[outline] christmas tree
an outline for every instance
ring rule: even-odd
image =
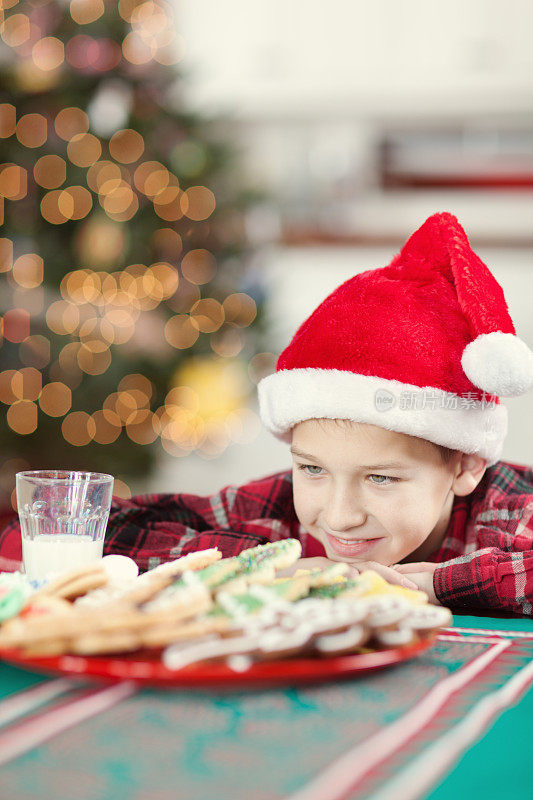
[[[216,136],[216,122],[184,109],[181,90],[186,76],[178,66],[184,47],[165,2],[83,0],[20,3],[3,0],[0,94],[0,196],[3,230],[0,242],[0,295],[3,339],[0,351],[0,502],[10,498],[15,471],[31,468],[72,468],[109,472],[125,481],[148,473],[158,446],[179,457],[193,451],[213,458],[242,432],[246,398],[254,388],[249,363],[256,353],[260,329],[259,300],[247,286],[246,266],[250,248],[245,235],[245,212],[256,197],[241,187],[236,150]]]

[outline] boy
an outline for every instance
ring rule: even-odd
[[[113,503],[104,552],[131,555],[143,570],[193,550],[218,546],[226,557],[260,543],[290,537],[301,539],[304,557],[299,566],[327,560],[346,561],[359,570],[371,566],[392,581],[424,590],[432,601],[458,608],[503,610],[532,615],[533,596],[533,469],[499,461],[507,426],[506,410],[498,397],[524,394],[533,383],[533,354],[515,334],[501,288],[470,246],[465,233],[453,215],[445,213],[430,217],[387,267],[359,274],[336,289],[300,327],[278,361],[276,372],[259,382],[261,420],[272,433],[291,445],[294,468],[208,497],[189,495],[147,495]],[[14,524],[0,535],[0,554],[6,555],[17,529]]]

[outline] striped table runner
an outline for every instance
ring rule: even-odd
[[[533,625],[528,621],[512,630],[481,627],[484,621],[476,617],[476,627],[457,627],[444,632],[429,651],[412,661],[354,679],[308,687],[229,693],[144,690],[130,680],[107,685],[66,678],[44,678],[0,663],[0,796],[52,800],[76,796],[77,800],[177,800],[249,800],[344,800],[416,800],[432,793],[465,752],[480,738],[503,711],[520,700],[533,682]]]

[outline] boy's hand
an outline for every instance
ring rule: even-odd
[[[288,577],[293,575],[299,569],[305,570],[322,569],[340,563],[324,557],[310,557],[308,558],[301,558],[290,567],[276,572],[276,577]],[[349,566],[346,575],[349,578],[355,577],[359,572],[359,570]]]
[[[348,578],[354,577],[365,570],[372,570],[376,572],[391,584],[399,585],[406,588],[417,590],[419,586],[411,576],[405,576],[395,569],[381,564],[377,562],[369,561],[353,565],[348,565],[348,570],[346,574]],[[290,567],[286,569],[277,572],[277,577],[288,577],[294,574],[294,572],[300,569],[305,569],[310,570],[319,568],[320,569],[339,563],[324,557],[313,557],[309,558],[301,558]]]
[[[416,587],[425,592],[428,596],[430,603],[441,605],[440,601],[436,597],[433,586],[433,576],[436,569],[439,565],[435,563],[427,562],[415,562],[411,563],[395,565],[394,570],[406,576],[416,584]]]
[[[376,572],[388,582],[392,584],[402,586],[400,587],[416,590],[420,589],[418,585],[414,580],[411,575],[405,576],[399,572],[396,568],[386,566],[378,562],[370,561],[359,563],[358,562],[357,567],[358,572],[362,572],[366,570],[372,570]]]

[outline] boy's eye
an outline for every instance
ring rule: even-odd
[[[400,478],[375,474],[368,475],[374,485],[389,485],[399,480]],[[311,476],[319,476],[324,469],[315,465],[306,464],[298,465],[298,469]]]
[[[382,475],[373,474],[368,476],[371,478],[375,478],[380,480],[370,481],[376,485],[387,485],[394,482],[398,481],[399,479],[395,477],[386,476]]]
[[[321,470],[322,468],[315,465],[311,465],[303,464],[298,466],[298,470],[302,470],[308,474],[313,475],[317,475],[321,473],[313,472],[307,472],[307,470]]]

